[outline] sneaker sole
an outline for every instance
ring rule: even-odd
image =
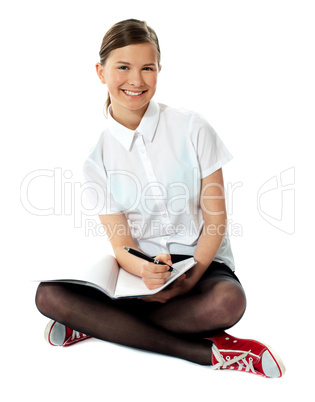
[[[266,344],[261,344],[264,345],[267,349],[275,363],[277,364],[280,375],[276,377],[277,376],[271,376],[273,375],[268,376],[267,373],[265,373],[268,378],[279,378],[283,376],[285,374],[286,370],[286,369],[282,360],[277,354],[270,346]]]
[[[50,341],[50,337],[51,331],[53,327],[56,323],[56,321],[52,320],[50,320],[47,325],[44,332],[44,337],[45,339],[50,345],[55,346],[60,346],[63,344],[57,344],[53,343]]]

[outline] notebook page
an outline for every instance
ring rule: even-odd
[[[178,271],[172,273],[165,284],[161,288],[151,290],[147,288],[141,278],[131,274],[126,271],[122,268],[120,269],[116,285],[115,298],[123,297],[142,296],[155,294],[167,286],[194,265],[197,264],[193,257],[192,257],[183,261],[173,264],[173,267]]]
[[[106,255],[98,261],[90,266],[86,271],[84,276],[84,280],[95,284],[102,289],[107,292],[110,296],[114,296],[116,284],[119,272],[119,267],[116,258],[111,255]]]

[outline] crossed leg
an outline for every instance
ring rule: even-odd
[[[112,300],[97,290],[78,285],[54,283],[43,283],[39,285],[36,297],[36,304],[40,312],[46,316],[78,331],[99,339],[124,345],[180,358],[203,365],[211,365],[211,344],[204,338],[205,334],[218,329],[225,329],[235,324],[241,317],[245,309],[245,296],[241,285],[231,277],[217,276],[199,284],[192,292],[163,304],[157,303],[147,303],[141,300]]]
[[[153,310],[149,317],[151,321],[159,326],[175,333],[196,334],[205,334],[217,330],[230,328],[238,322],[244,313],[246,305],[246,300],[244,291],[240,283],[232,278],[220,275],[210,278],[196,286],[191,293],[174,299],[167,303],[160,306]]]

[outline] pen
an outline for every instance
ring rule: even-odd
[[[146,255],[138,251],[131,248],[129,248],[125,246],[123,246],[124,249],[131,254],[147,261],[157,264],[166,265],[169,267],[169,271],[171,272],[176,271],[173,267],[160,261],[156,259]]]

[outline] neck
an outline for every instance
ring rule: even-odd
[[[136,130],[140,123],[147,109],[149,104],[147,104],[144,108],[137,110],[132,110],[124,109],[122,112],[120,108],[118,108],[118,111],[113,104],[112,107],[112,117],[119,123],[127,128],[131,130]]]

